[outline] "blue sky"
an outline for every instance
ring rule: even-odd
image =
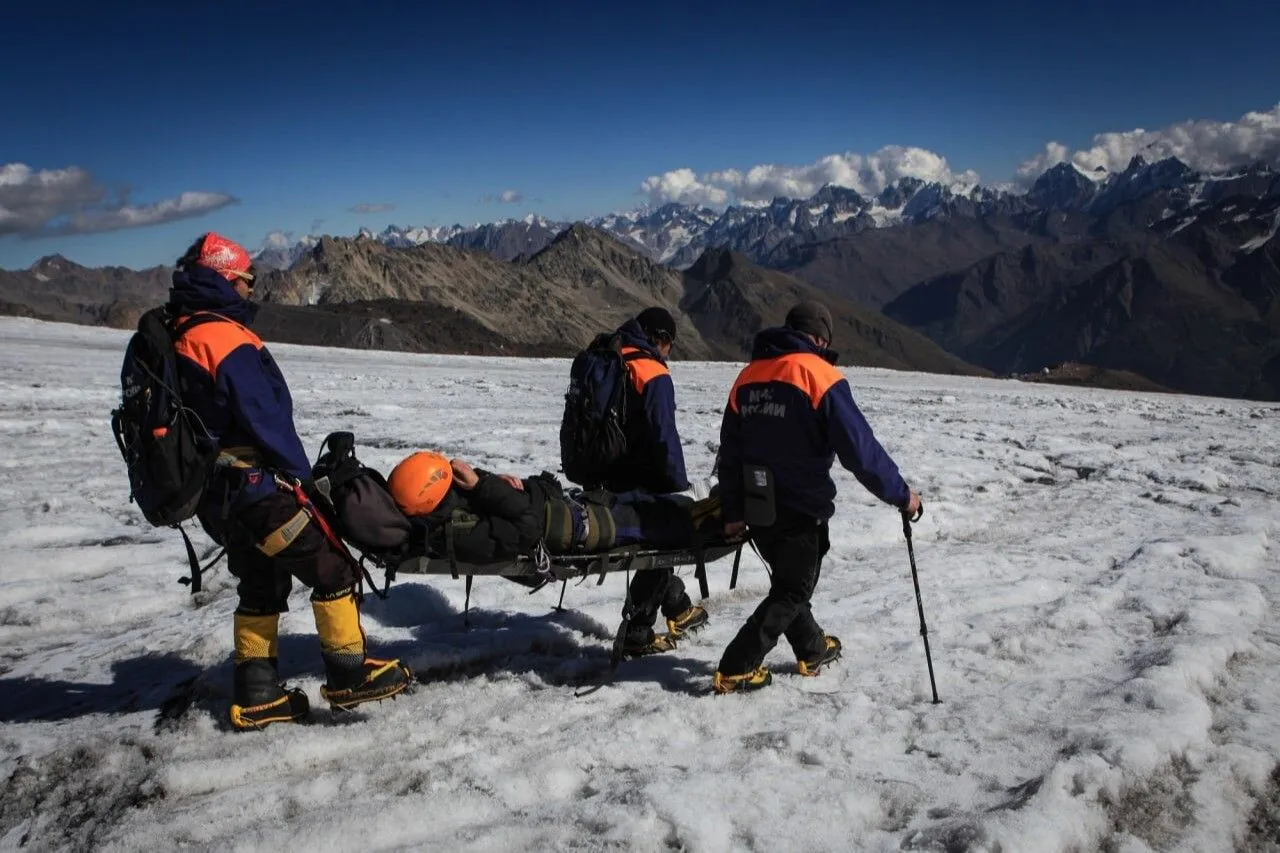
[[[170,263],[197,234],[212,228],[256,247],[270,230],[351,234],[358,228],[481,221],[536,212],[555,218],[580,218],[670,197],[715,200],[771,191],[775,183],[747,185],[715,172],[767,164],[801,167],[833,154],[873,154],[889,146],[915,146],[944,157],[950,174],[974,170],[988,183],[1012,181],[1020,165],[1056,140],[1071,152],[1090,148],[1095,133],[1165,128],[1187,120],[1230,121],[1280,104],[1280,3],[1131,2],[1058,4],[1006,3],[487,3],[273,2],[212,4],[136,3],[130,12],[106,11],[111,4],[24,4],[5,14],[0,46],[0,268],[22,267],[55,251],[86,265]],[[642,181],[681,169],[688,173],[641,191]],[[359,205],[392,206],[376,212],[352,212]],[[515,204],[493,201],[504,192],[521,197]]]

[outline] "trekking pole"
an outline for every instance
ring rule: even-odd
[[[920,620],[920,630],[925,651],[934,705],[941,702],[938,696],[931,657],[928,635],[913,548],[911,528],[912,523],[920,520],[923,515],[923,503],[913,519],[906,511],[902,512],[903,530],[907,543],[913,582]]]

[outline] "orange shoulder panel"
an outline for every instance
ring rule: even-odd
[[[751,362],[739,375],[730,393],[730,407],[738,412],[737,392],[742,386],[772,382],[782,382],[793,386],[804,392],[815,410],[829,389],[845,377],[838,369],[815,354],[800,352]]]
[[[659,361],[646,355],[646,357],[626,362],[628,372],[637,393],[643,393],[644,389],[651,380],[660,376],[669,375],[669,369]],[[644,352],[634,347],[624,347],[620,350],[625,357],[629,353]]]
[[[231,320],[221,320],[201,324],[190,329],[174,344],[177,354],[185,357],[198,365],[216,379],[217,371],[221,363],[232,351],[246,344],[260,350],[263,344],[259,337],[247,328]]]

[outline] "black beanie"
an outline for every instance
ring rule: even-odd
[[[784,322],[787,327],[796,331],[814,335],[826,341],[829,345],[833,343],[831,315],[826,307],[820,302],[810,300],[798,303],[788,313]]]
[[[656,306],[645,309],[635,319],[648,336],[652,338],[663,336],[670,341],[674,341],[676,337],[676,325],[671,313],[664,308]]]

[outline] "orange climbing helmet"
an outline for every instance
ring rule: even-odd
[[[431,451],[419,451],[407,457],[395,466],[388,479],[389,490],[400,509],[407,515],[413,516],[429,514],[441,503],[452,484],[453,476],[449,460],[441,454]]]

